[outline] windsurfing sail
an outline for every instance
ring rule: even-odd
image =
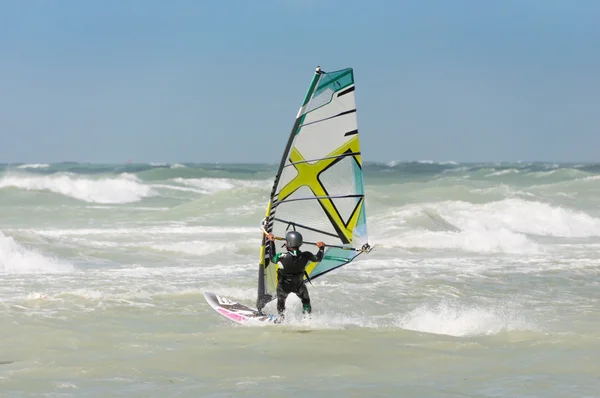
[[[274,298],[277,284],[277,264],[270,264],[265,252],[268,244],[266,234],[271,233],[277,237],[284,237],[288,230],[298,230],[304,237],[303,250],[310,250],[314,242],[321,241],[327,243],[323,259],[320,263],[310,263],[306,269],[311,281],[354,260],[358,255],[371,249],[368,243],[364,197],[363,176],[355,100],[355,86],[353,68],[348,68],[332,72],[323,72],[318,66],[297,116],[282,157],[274,182],[262,227],[264,232],[260,252],[257,309],[261,309]],[[316,245],[311,251],[316,252]]]

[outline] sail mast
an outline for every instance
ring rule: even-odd
[[[273,200],[276,192],[280,177],[285,165],[289,151],[303,119],[302,110],[308,103],[316,86],[321,74],[320,66],[317,66],[316,70],[305,96],[292,128],[275,177],[266,211],[265,218],[266,223],[262,226],[265,232],[262,237],[260,258],[258,270],[258,290],[257,307],[259,311],[274,297],[266,291],[265,276],[265,270],[269,265],[270,261],[265,256],[268,243],[266,233],[272,232],[272,228],[273,220],[272,216]]]

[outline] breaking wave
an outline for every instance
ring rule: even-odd
[[[139,201],[143,198],[157,194],[149,187],[140,182],[138,178],[132,175],[125,174],[115,177],[96,179],[65,174],[44,175],[12,174],[8,173],[0,179],[0,188],[16,188],[31,191],[47,191],[59,194],[79,200],[92,203],[129,203]]]
[[[0,231],[0,272],[7,274],[49,273],[70,271],[74,268],[69,264],[57,259],[50,258],[30,248],[28,248],[16,242],[12,237],[6,236]]]

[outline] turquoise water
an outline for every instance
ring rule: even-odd
[[[247,327],[230,323],[208,307],[201,293],[208,290],[248,304],[255,302],[259,228],[277,165],[178,164],[94,165],[73,163],[0,166],[0,301],[1,305],[0,396],[147,397],[311,396],[500,397],[597,397],[600,390],[600,331],[598,261],[600,226],[600,165],[533,163],[501,164],[467,164],[424,162],[365,165],[369,239],[376,249],[309,286],[315,312],[310,320],[301,319],[301,304],[294,296],[288,299],[290,323],[281,326]]]

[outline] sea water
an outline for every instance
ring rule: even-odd
[[[0,396],[13,397],[264,397],[596,397],[600,396],[600,281],[598,277],[600,240],[600,165],[532,163],[467,164],[424,162],[396,162],[364,165],[368,234],[373,251],[318,279],[309,288],[314,311],[310,320],[301,317],[301,304],[293,294],[288,299],[288,322],[282,325],[242,326],[232,323],[211,309],[202,296],[207,290],[252,306],[256,303],[260,229],[277,165],[179,164],[106,165],[73,163],[4,165],[0,169]],[[275,312],[274,301],[265,308]]]

